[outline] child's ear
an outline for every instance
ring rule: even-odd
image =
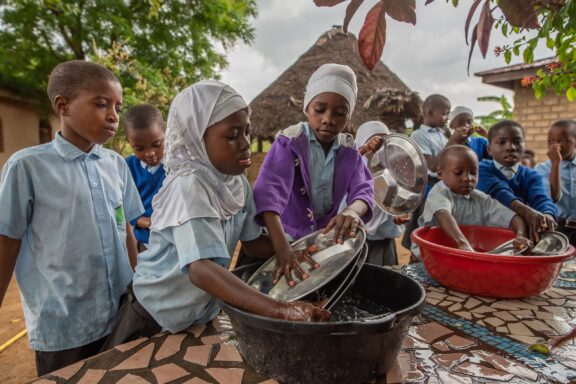
[[[439,168],[437,168],[437,177],[438,179],[442,179],[443,170]]]
[[[61,115],[66,115],[66,114],[68,110],[69,102],[67,98],[61,95],[57,95],[54,99],[54,108],[57,113]]]

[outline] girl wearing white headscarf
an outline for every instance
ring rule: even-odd
[[[478,126],[474,126],[474,113],[470,108],[463,106],[457,106],[449,113],[449,126],[455,144],[460,144],[468,146],[477,154],[479,162],[480,161],[487,158],[492,159],[487,150],[488,144],[488,140],[486,139],[487,133],[484,129]],[[478,133],[483,136],[473,136],[474,132]]]
[[[250,165],[249,109],[242,97],[227,85],[216,81],[201,81],[187,88],[174,98],[168,115],[164,162],[168,173],[162,187],[154,199],[150,242],[148,251],[139,254],[132,285],[121,305],[114,330],[106,343],[106,349],[142,336],[151,336],[163,329],[175,333],[194,325],[212,320],[220,311],[221,301],[260,315],[298,321],[322,320],[329,318],[329,313],[304,302],[283,303],[253,289],[227,270],[238,240],[251,256],[270,257],[273,252],[268,238],[262,235],[261,229],[254,221],[255,208],[250,187],[242,172]]]

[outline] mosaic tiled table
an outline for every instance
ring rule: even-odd
[[[379,384],[408,383],[442,384],[509,383],[565,383],[576,382],[576,344],[570,342],[559,348],[549,357],[528,350],[529,345],[569,332],[576,321],[576,264],[566,264],[552,288],[540,296],[519,300],[499,300],[468,295],[445,288],[430,278],[422,265],[410,265],[400,270],[421,282],[427,290],[427,305],[421,316],[416,317],[405,339],[396,364],[386,375],[372,382]],[[39,384],[62,383],[118,383],[122,384],[167,383],[202,384],[206,383],[237,384],[259,383],[271,384],[277,382],[261,375],[244,362],[238,351],[229,320],[224,314],[211,323],[193,327],[182,333],[174,335],[161,334],[149,339],[140,339],[40,378],[33,382]]]

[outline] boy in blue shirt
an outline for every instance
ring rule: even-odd
[[[150,219],[153,211],[152,204],[153,197],[157,194],[165,178],[165,170],[161,162],[164,150],[165,127],[161,112],[153,106],[144,104],[130,107],[124,115],[123,121],[127,139],[135,154],[125,158],[145,209],[144,214],[131,222],[138,244],[138,251],[146,250],[148,243],[151,223]]]
[[[114,152],[100,147],[116,134],[122,102],[122,87],[112,72],[99,65],[82,61],[69,61],[57,65],[50,74],[47,91],[54,110],[60,117],[61,129],[52,142],[22,150],[14,154],[5,165],[0,182],[0,295],[0,305],[14,271],[20,290],[30,345],[36,352],[37,371],[40,376],[98,353],[112,327],[120,296],[133,276],[129,259],[136,261],[136,243],[128,221],[143,213],[138,194],[123,158]]]
[[[524,138],[524,130],[520,124],[511,120],[505,120],[496,124],[490,129],[488,138],[489,142],[488,151],[494,160],[482,160],[479,165],[479,178],[478,189],[490,195],[522,217],[528,225],[530,239],[535,242],[539,241],[539,233],[556,229],[556,220],[557,210],[552,200],[546,192],[541,176],[536,171],[520,164],[525,145]]]
[[[565,234],[569,238],[570,244],[576,245],[576,158],[575,154],[576,142],[576,120],[560,120],[551,125],[548,135],[548,141],[549,149],[548,154],[549,160],[537,165],[535,169],[542,177],[544,185],[555,204],[558,210],[558,222],[559,226],[558,230]]]

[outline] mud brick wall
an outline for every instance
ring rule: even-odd
[[[266,153],[260,152],[253,152],[251,156],[251,166],[246,170],[245,174],[249,181],[251,186],[253,186],[265,157]]]
[[[536,161],[541,162],[548,159],[546,154],[548,150],[547,140],[547,136],[550,125],[554,122],[561,119],[576,119],[576,102],[569,102],[564,95],[557,96],[553,91],[548,93],[540,100],[536,100],[533,91],[531,87],[522,87],[518,81],[515,85],[514,108],[514,119],[518,121],[525,129],[526,139],[526,147],[535,151],[536,155]]]

